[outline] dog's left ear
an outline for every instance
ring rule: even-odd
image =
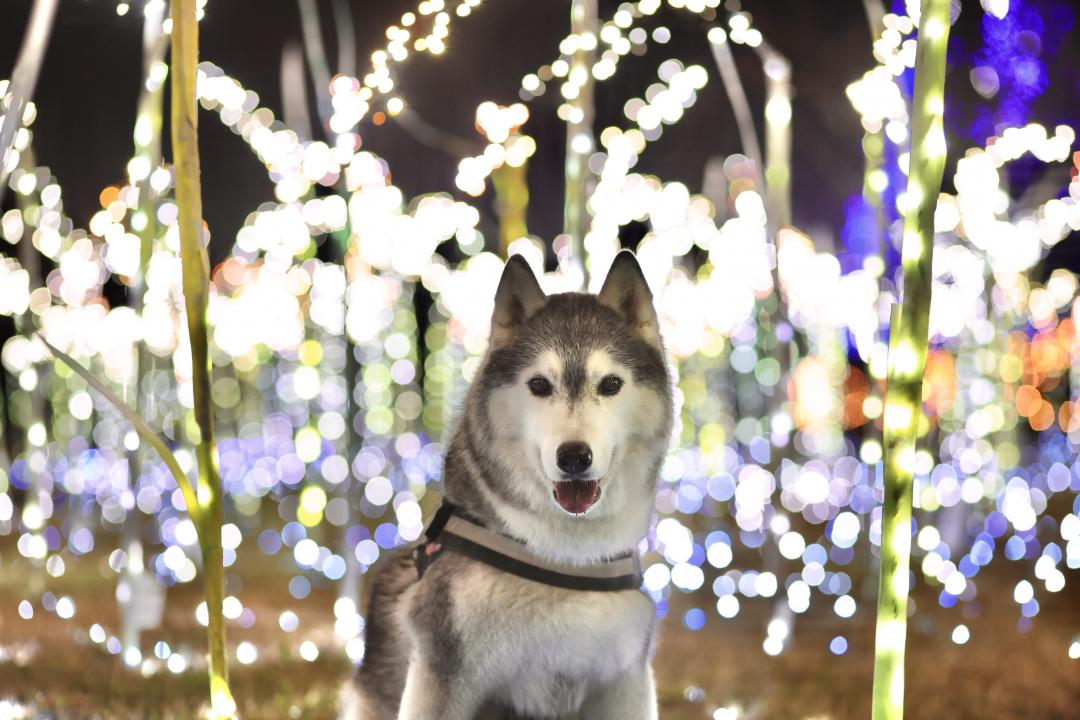
[[[514,255],[507,260],[496,292],[494,313],[492,319],[489,344],[492,349],[497,349],[508,345],[521,325],[546,303],[546,297],[529,265],[521,255]]]
[[[658,320],[653,303],[652,295],[636,257],[631,251],[625,250],[617,253],[598,296],[598,300],[618,313],[637,334],[651,344],[659,348],[661,344]]]

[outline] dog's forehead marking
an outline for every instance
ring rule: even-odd
[[[561,380],[563,365],[562,359],[556,351],[552,350],[546,350],[539,355],[536,360],[534,366],[539,372],[548,376],[557,384]]]
[[[606,348],[600,348],[590,352],[586,365],[588,375],[590,379],[598,379],[619,369],[620,365],[614,360]]]
[[[563,352],[563,371],[562,384],[568,401],[574,403],[582,396],[587,386],[588,375],[586,368],[587,358],[576,352]]]

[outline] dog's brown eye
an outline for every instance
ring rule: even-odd
[[[541,397],[547,397],[551,395],[553,391],[553,386],[545,377],[537,376],[529,380],[527,384],[530,391],[534,396]]]
[[[609,375],[602,379],[598,387],[599,394],[605,396],[612,396],[617,394],[621,389],[624,383],[622,379],[614,375]]]

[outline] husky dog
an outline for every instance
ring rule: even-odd
[[[568,293],[545,296],[528,265],[518,255],[507,261],[496,295],[489,350],[467,397],[464,412],[450,443],[444,467],[445,500],[474,526],[485,528],[531,568],[555,566],[586,574],[619,558],[636,564],[638,543],[649,527],[659,468],[668,446],[672,425],[672,388],[650,291],[632,252],[618,254],[599,294]],[[613,591],[569,589],[522,576],[449,549],[421,567],[422,554],[395,556],[376,574],[368,607],[365,658],[344,694],[344,717],[353,720],[472,720],[476,718],[568,718],[628,720],[657,718],[657,701],[650,663],[656,613],[650,599],[636,588]]]

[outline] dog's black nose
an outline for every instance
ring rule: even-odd
[[[589,469],[592,462],[592,453],[588,445],[583,442],[566,442],[559,446],[556,453],[557,464],[560,470],[571,475],[578,475]]]

